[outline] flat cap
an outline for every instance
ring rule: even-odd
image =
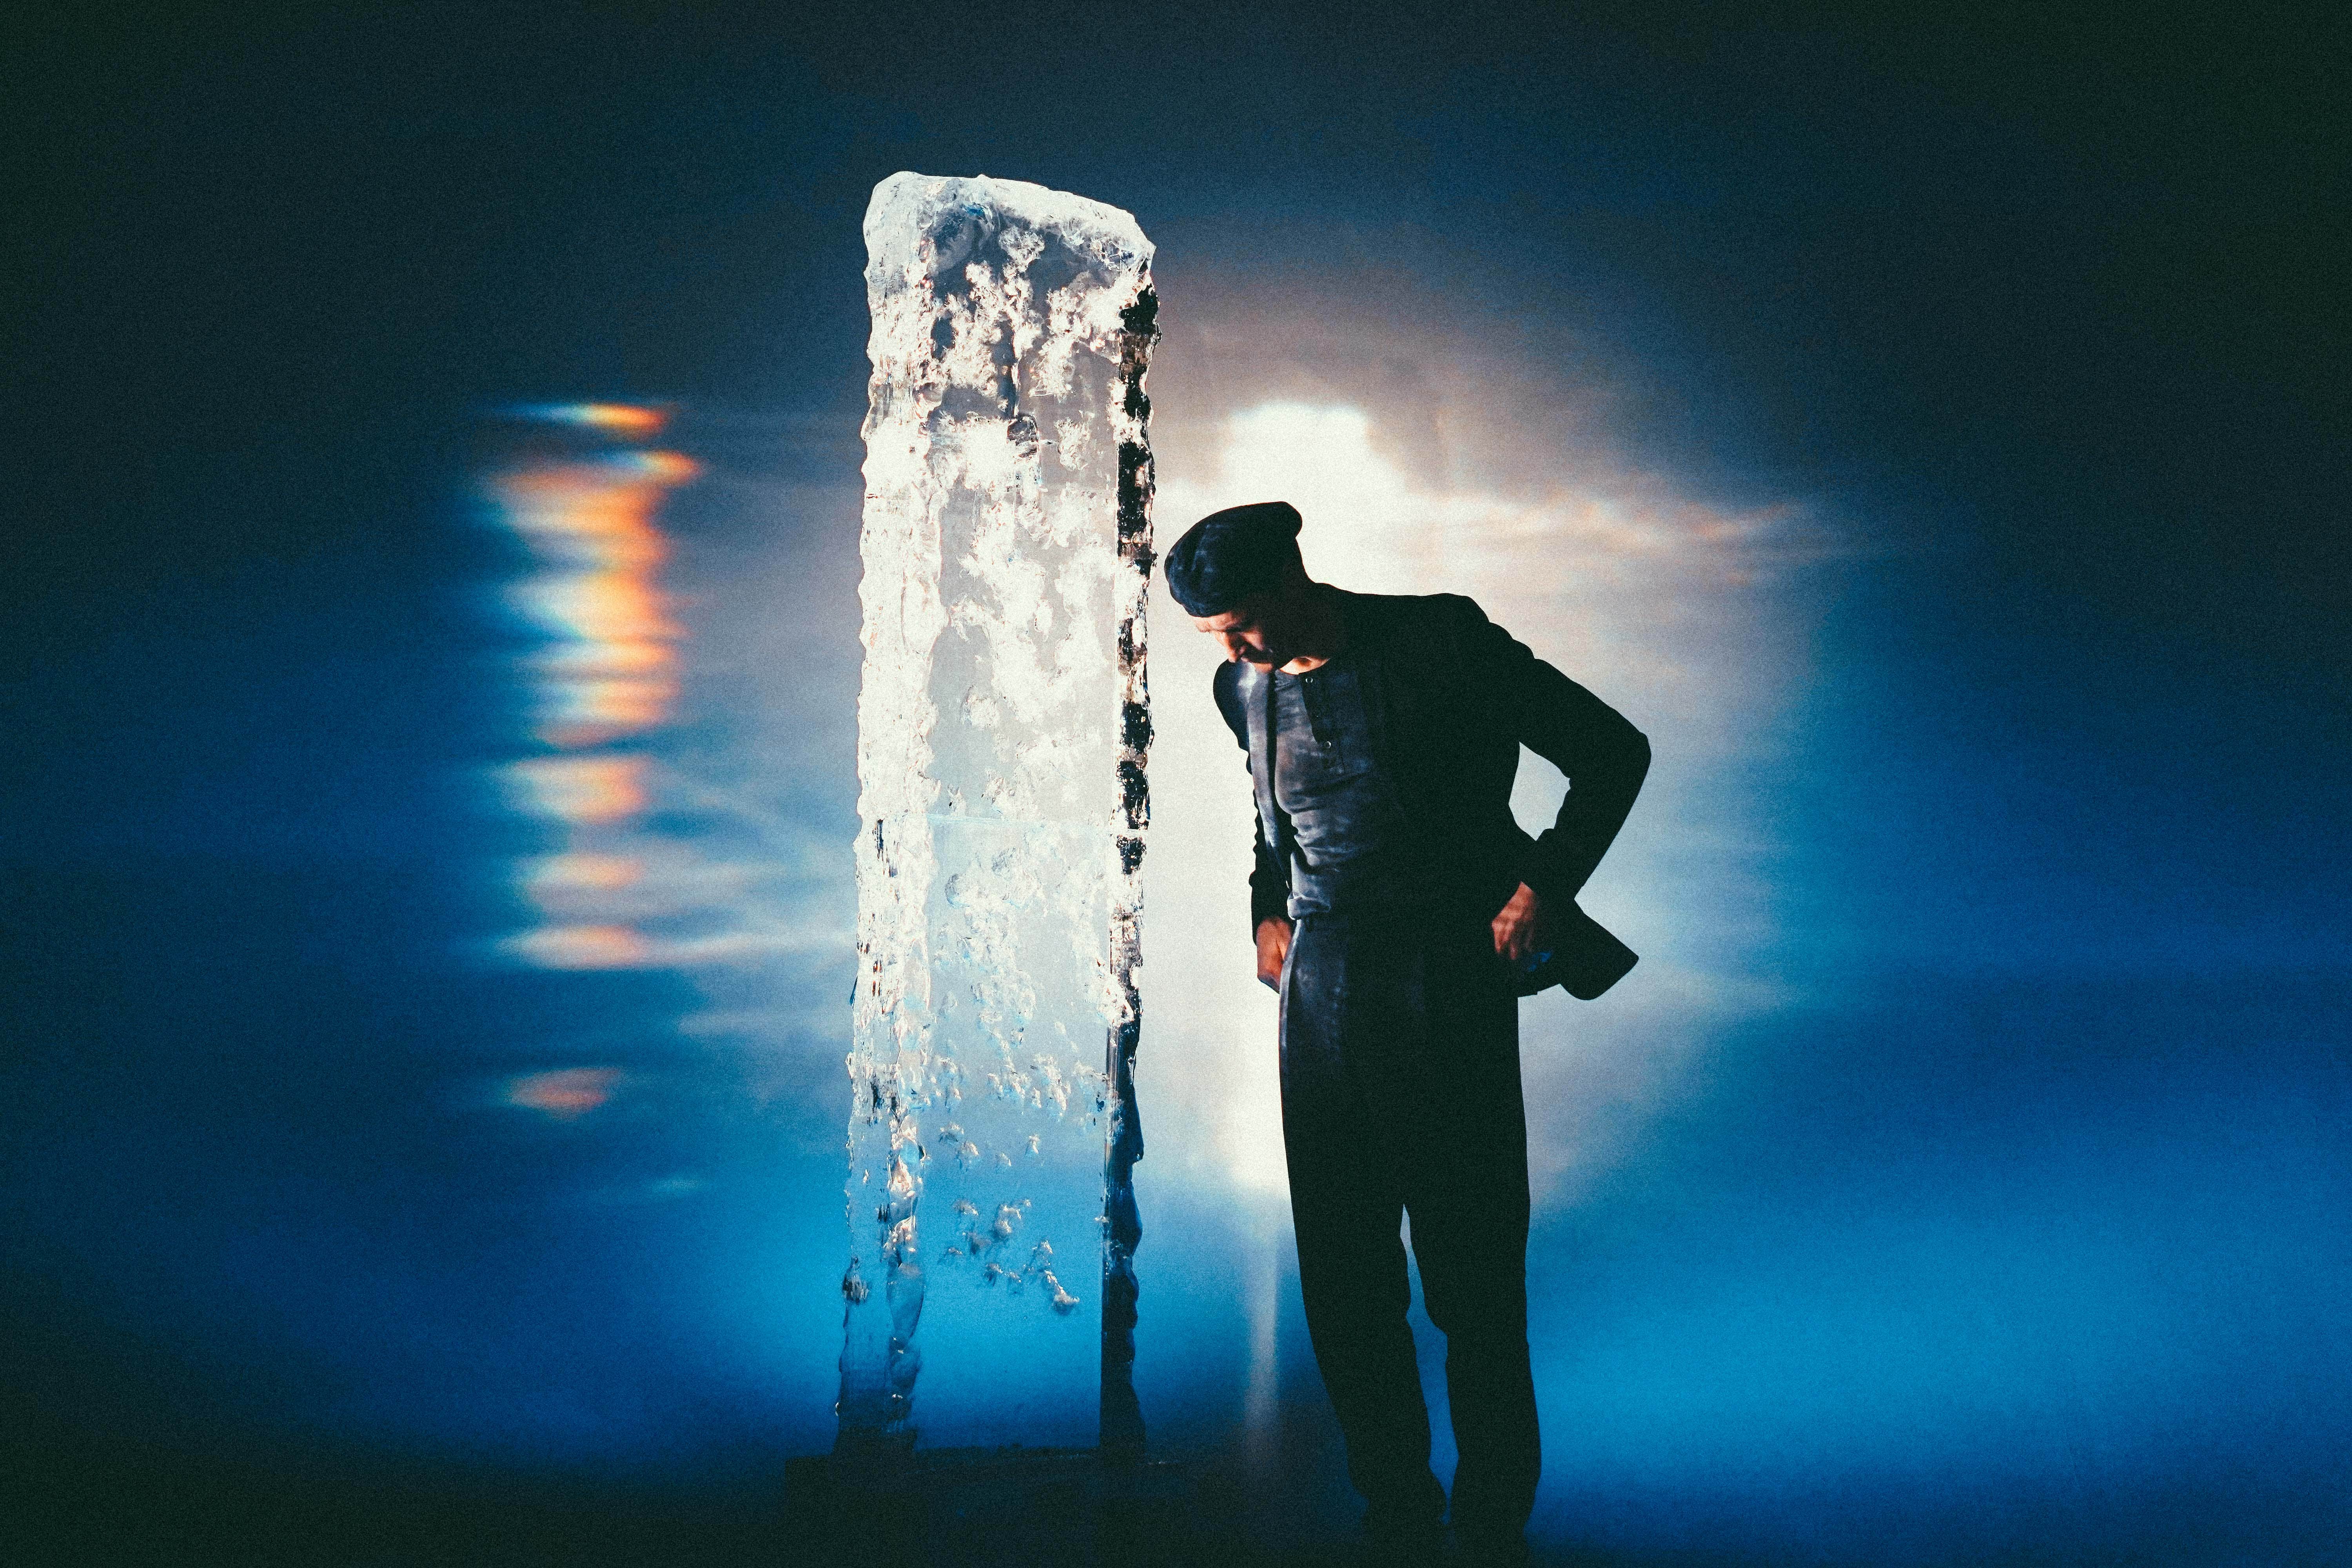
[[[1286,501],[1267,501],[1224,509],[1201,519],[1178,540],[1165,556],[1164,572],[1171,594],[1190,616],[1206,617],[1226,613],[1252,595],[1278,589],[1289,564],[1297,558],[1296,540],[1301,526],[1300,513]]]

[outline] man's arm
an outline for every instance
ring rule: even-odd
[[[1252,931],[1256,947],[1258,977],[1270,985],[1277,984],[1291,931],[1286,910],[1290,879],[1286,858],[1274,847],[1266,825],[1256,818],[1254,790],[1254,865],[1249,878]],[[1220,666],[1213,688],[1219,710],[1246,756],[1248,746],[1247,722],[1239,689],[1240,666],[1230,662]]]
[[[1464,598],[1465,659],[1519,741],[1559,768],[1570,784],[1553,826],[1528,842],[1520,869],[1521,882],[1540,900],[1570,900],[1580,890],[1617,835],[1641,789],[1652,755],[1643,733],[1592,693],[1544,661]]]

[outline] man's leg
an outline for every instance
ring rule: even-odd
[[[1403,1534],[1435,1528],[1444,1511],[1444,1491],[1428,1465],[1430,1433],[1406,1312],[1411,1294],[1400,1232],[1404,1203],[1393,1144],[1401,1130],[1380,1123],[1366,1076],[1382,1057],[1381,1011],[1362,1006],[1369,974],[1382,968],[1364,932],[1312,914],[1297,926],[1282,990],[1282,1083],[1284,1127],[1305,1309],[1319,1369],[1346,1440],[1350,1481],[1368,1500],[1367,1525],[1376,1532]]]
[[[1499,983],[1490,950],[1433,944],[1430,958],[1431,1064],[1446,1080],[1444,1092],[1427,1095],[1414,1146],[1430,1155],[1408,1166],[1406,1184],[1413,1247],[1430,1320],[1446,1336],[1448,1402],[1459,1458],[1453,1495],[1453,1516],[1458,1534],[1516,1539],[1531,1512],[1540,1464],[1540,1445],[1527,1336],[1525,1270],[1529,1206],[1524,1106],[1517,1058],[1517,1002]]]

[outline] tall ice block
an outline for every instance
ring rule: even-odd
[[[845,1323],[838,1411],[844,1448],[940,1446],[1013,1444],[1140,1448],[1130,1382],[1138,1227],[1129,1173],[1142,1144],[1129,1089],[1138,1027],[1139,876],[1148,814],[1144,599],[1151,563],[1145,369],[1155,333],[1150,244],[1127,212],[1026,183],[898,174],[877,186],[866,219],[872,364],[862,541],[863,679],[859,707],[858,973],[853,1005]]]

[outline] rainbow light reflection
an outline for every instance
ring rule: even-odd
[[[653,728],[665,721],[677,696],[681,630],[669,615],[657,581],[669,547],[655,521],[666,492],[695,476],[697,465],[675,452],[651,451],[532,466],[499,476],[494,484],[505,521],[529,542],[543,570],[511,590],[510,601],[526,620],[554,640],[530,661],[537,674],[538,736],[549,744],[568,749],[598,744]]]
[[[520,661],[530,684],[533,739],[547,750],[499,769],[498,783],[513,809],[562,826],[567,845],[520,867],[519,888],[540,912],[541,923],[501,944],[509,955],[537,966],[562,969],[635,968],[655,961],[656,946],[632,920],[631,895],[646,879],[645,858],[632,846],[633,830],[653,803],[652,758],[632,746],[670,719],[679,692],[684,632],[659,580],[670,546],[656,520],[668,492],[696,477],[698,465],[675,451],[614,448],[527,460],[492,474],[486,483],[499,521],[529,546],[536,570],[507,593],[509,606],[548,641]],[[614,404],[539,405],[511,412],[532,422],[575,427],[617,442],[658,435],[667,416],[656,409]]]

